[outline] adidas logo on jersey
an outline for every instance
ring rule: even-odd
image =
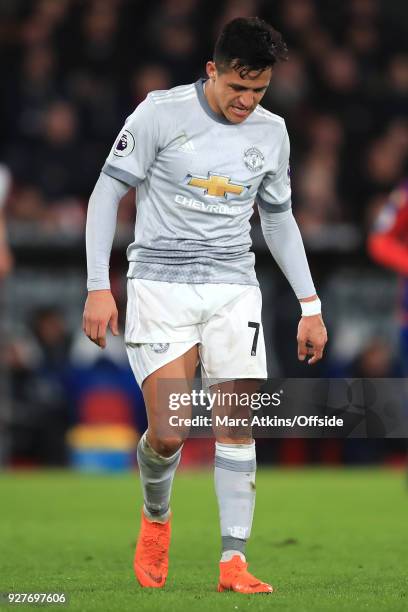
[[[179,148],[180,151],[191,153],[192,152],[196,153],[196,150],[192,141],[190,140],[184,142]]]

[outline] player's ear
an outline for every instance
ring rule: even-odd
[[[210,79],[215,80],[216,74],[216,67],[214,62],[212,61],[208,61],[206,65],[206,71],[207,75]]]

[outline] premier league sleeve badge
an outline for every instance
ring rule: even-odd
[[[133,150],[135,146],[135,141],[133,136],[128,130],[124,130],[120,135],[115,145],[113,152],[115,156],[124,157],[129,155]]]

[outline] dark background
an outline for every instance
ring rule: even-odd
[[[203,72],[221,26],[234,17],[260,15],[281,31],[290,49],[290,60],[276,67],[271,86],[262,105],[285,118],[290,136],[294,213],[302,231],[313,275],[322,301],[330,339],[325,359],[312,369],[296,360],[296,331],[299,315],[298,302],[266,249],[255,212],[253,220],[253,238],[264,301],[264,321],[270,375],[286,377],[395,377],[403,374],[399,356],[396,311],[397,278],[368,260],[365,239],[377,212],[406,172],[408,144],[408,6],[401,0],[326,0],[238,1],[167,0],[148,2],[124,0],[0,0],[0,69],[2,77],[0,140],[0,162],[9,170],[12,182],[4,206],[15,268],[1,286],[1,461],[7,465],[65,465],[70,457],[65,441],[66,431],[76,425],[116,425],[142,432],[145,425],[141,396],[129,370],[121,341],[110,338],[108,348],[103,354],[81,334],[81,316],[86,293],[84,230],[87,201],[110,148],[125,119],[149,91],[195,81]],[[259,456],[268,461],[359,462],[392,461],[403,455],[405,443],[373,441],[308,441],[259,444]],[[111,263],[112,288],[120,306],[122,330],[124,325],[126,247],[131,239],[135,215],[132,191],[122,203]]]

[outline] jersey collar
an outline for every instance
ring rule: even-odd
[[[219,123],[226,125],[236,125],[231,122],[225,117],[213,111],[208,102],[204,92],[204,84],[207,79],[201,78],[196,81],[195,86],[200,104],[204,111],[210,118]]]

